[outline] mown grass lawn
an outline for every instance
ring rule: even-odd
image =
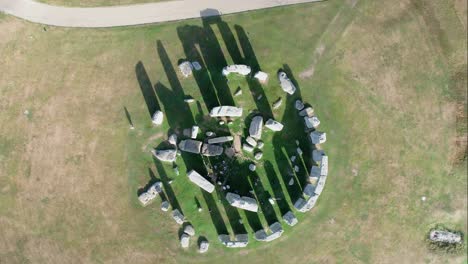
[[[466,79],[458,78],[466,69],[466,13],[459,2],[435,3],[418,2],[330,1],[319,3],[277,8],[222,17],[222,21],[189,20],[173,23],[113,29],[63,29],[31,24],[5,15],[0,21],[1,77],[0,82],[0,120],[3,125],[0,129],[0,258],[10,262],[159,262],[206,262],[301,263],[320,262],[343,263],[387,263],[397,261],[439,263],[466,262],[466,256],[429,252],[424,241],[428,230],[438,223],[466,232],[466,160],[459,162],[457,139],[466,137],[459,128],[466,105]],[[246,113],[257,108],[268,114],[268,106],[279,97],[283,97],[283,106],[270,114],[287,125],[283,133],[264,133],[265,153],[257,172],[262,184],[253,189],[257,195],[284,196],[287,203],[278,203],[257,216],[231,209],[218,194],[207,196],[185,178],[185,163],[178,159],[181,175],[175,176],[171,165],[155,162],[148,151],[167,138],[168,128],[190,128],[191,122],[212,125],[205,117],[211,104],[230,100],[228,91],[234,92],[239,85],[244,95],[235,98],[235,104],[243,106]],[[330,169],[326,187],[314,209],[305,215],[297,213],[300,223],[291,229],[284,225],[285,233],[280,239],[268,244],[252,241],[246,249],[226,249],[217,242],[216,235],[223,227],[231,233],[244,227],[247,232],[280,216],[296,192],[287,188],[284,178],[290,165],[286,160],[295,147],[295,138],[305,143],[305,135],[294,111],[276,82],[275,74],[279,68],[289,69],[300,89],[301,98],[313,105],[321,121],[320,130],[327,132],[328,140],[323,146],[329,156]],[[194,242],[187,252],[179,248],[178,227],[168,214],[159,210],[160,200],[145,208],[138,204],[137,193],[152,177],[176,180],[164,190],[171,192],[198,234],[210,239],[211,247],[207,255],[196,254]],[[229,83],[215,74],[223,65],[240,62],[259,67],[270,74],[270,81],[260,89],[242,78],[230,78]],[[177,75],[177,61],[198,58],[210,71],[185,79]],[[155,129],[151,124],[149,108],[160,107],[166,113],[164,126]],[[220,216],[214,223],[205,201],[217,205]],[[201,105],[180,103],[184,95],[192,95]],[[123,107],[129,111],[136,130],[130,130]],[[242,130],[246,121],[242,117],[229,129]],[[255,101],[249,90],[265,93],[264,100]],[[154,98],[146,101],[142,91],[154,90]],[[194,197],[205,209],[199,214]],[[244,225],[238,225],[236,213],[243,219]],[[248,180],[250,176],[239,173],[241,180]]]

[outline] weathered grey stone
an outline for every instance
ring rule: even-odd
[[[318,198],[318,195],[312,195],[314,196],[310,196],[307,200],[302,199],[304,198],[300,198],[295,202],[294,206],[298,211],[302,212],[306,212],[310,210],[314,207],[316,202]]]
[[[188,248],[189,246],[190,236],[184,233],[185,234],[182,234],[180,239],[181,247],[184,248]]]
[[[268,79],[268,74],[264,72],[260,71],[259,71],[253,76],[258,80],[262,83],[266,83],[266,82]]]
[[[288,183],[289,187],[290,186],[294,185],[294,178],[291,178]]]
[[[255,171],[256,169],[256,165],[252,163],[252,164],[249,165],[249,170],[251,171]]]
[[[300,111],[301,110],[304,108],[304,105],[302,101],[298,99],[298,100],[295,101],[295,106],[296,110]]]
[[[199,127],[197,126],[192,126],[191,131],[191,136],[189,136],[193,139],[196,139],[197,136],[199,131]]]
[[[179,144],[179,149],[183,151],[192,153],[199,154],[203,143],[201,141],[191,140],[193,139],[188,139],[186,140],[182,140]]]
[[[237,235],[236,235],[234,240],[230,240],[232,239],[228,236],[230,235],[219,235],[218,237],[221,243],[227,247],[231,248],[235,248],[246,247],[248,244],[248,235],[246,234],[239,234]]]
[[[139,195],[138,200],[139,198],[140,203],[144,206],[148,205],[151,201],[155,199],[158,194],[162,192],[162,183],[160,182],[156,182],[148,188],[147,191],[146,191]]]
[[[242,146],[243,150],[244,150],[248,152],[253,152],[254,148],[250,145],[246,143],[245,142]]]
[[[177,154],[177,150],[175,149],[168,149],[164,150],[152,150],[151,153],[159,160],[167,162],[173,162],[176,160]]]
[[[246,76],[246,75],[250,74],[251,70],[250,66],[238,64],[240,65],[230,65],[223,68],[222,73],[224,76],[228,76],[229,74],[234,73]]]
[[[208,139],[208,143],[211,144],[216,144],[228,142],[233,141],[234,138],[231,136],[222,136],[224,137],[219,137]]]
[[[257,140],[261,138],[262,131],[263,125],[263,117],[261,116],[254,116],[250,124],[249,131],[249,135]]]
[[[211,131],[209,131],[204,134],[208,137],[212,137],[215,136],[215,133]]]
[[[199,253],[204,253],[208,251],[209,247],[209,242],[205,240],[204,240],[200,242],[199,247]]]
[[[269,226],[271,233],[269,236],[263,229],[256,232],[255,232],[254,236],[256,240],[260,241],[269,242],[274,240],[280,237],[284,231],[282,228],[281,224],[278,222],[276,222]]]
[[[258,212],[258,205],[256,200],[252,198],[248,197],[242,197],[236,194],[228,192],[226,195],[226,198],[230,205],[238,208],[254,212]]]
[[[259,140],[257,143],[257,148],[262,149],[264,146],[264,142]]]
[[[327,177],[328,176],[320,176],[318,180],[317,184],[314,191],[316,193],[314,194],[320,195],[323,190],[324,189]]]
[[[282,105],[282,101],[283,102],[281,97],[279,98],[273,103],[272,107],[273,109],[277,109]]]
[[[304,187],[303,192],[306,196],[310,196],[314,195],[315,187],[311,184],[310,183],[308,184]]]
[[[320,124],[320,120],[315,116],[310,116],[312,117],[306,116],[304,118],[305,124],[307,128],[317,128]]]
[[[182,225],[184,223],[185,219],[184,215],[177,209],[175,209],[174,211],[173,209],[172,216],[174,220],[175,220],[177,224]]]
[[[317,150],[313,150],[312,155],[313,161],[317,162],[321,162],[322,161],[322,157],[325,156],[325,152],[323,150],[315,149]]]
[[[290,158],[291,162],[295,162],[296,158],[296,156],[291,156]]]
[[[212,193],[213,192],[215,188],[213,184],[207,180],[197,172],[193,170],[192,170],[188,172],[188,177],[190,180],[191,181],[204,190],[210,193]]]
[[[167,201],[163,201],[161,204],[161,210],[165,212],[169,210],[170,206],[169,202]]]
[[[188,234],[190,236],[194,236],[195,234],[195,230],[192,225],[186,225],[184,228],[184,233]]]
[[[326,142],[327,138],[326,137],[326,133],[324,132],[314,131],[310,133],[310,138],[313,144],[322,144]]]
[[[171,134],[168,139],[168,142],[173,145],[177,145],[177,138],[178,138],[176,134]]]
[[[283,214],[283,219],[289,226],[293,226],[297,224],[298,222],[297,218],[295,216],[292,212],[293,211],[288,211],[284,216]]]
[[[192,64],[190,62],[186,61],[185,61],[178,65],[178,66],[181,73],[184,77],[189,77],[192,73]]]
[[[263,156],[263,152],[259,151],[254,154],[254,158],[257,160],[260,160]]]
[[[449,243],[452,244],[457,243],[461,243],[462,239],[461,235],[457,233],[447,231],[443,230],[432,230],[429,235],[430,240],[437,242]]]
[[[163,112],[159,110],[158,110],[153,114],[152,119],[152,123],[155,125],[161,125],[163,121]]]
[[[284,126],[279,122],[272,119],[268,119],[266,123],[265,122],[265,127],[266,127],[273,131],[280,131],[282,130]]]
[[[304,109],[299,112],[299,115],[303,117],[306,116],[312,116],[314,113],[314,109],[312,107],[308,107]]]
[[[201,154],[205,156],[218,156],[223,154],[224,149],[222,146],[210,144],[203,144],[202,148],[201,149]]]
[[[257,146],[257,142],[253,137],[249,136],[246,138],[246,142],[253,147],[256,147]]]
[[[195,61],[191,62],[193,68],[197,71],[201,70],[202,68],[202,67],[198,61]]]
[[[303,153],[302,149],[298,147],[296,150],[297,154],[301,156]]]
[[[243,109],[233,106],[219,106],[211,109],[210,114],[211,117],[238,117],[242,116]]]
[[[299,172],[300,170],[299,166],[295,165],[294,168],[295,173],[296,172]]]
[[[195,102],[195,99],[191,97],[187,97],[189,98],[185,98],[184,101],[184,102],[188,103],[192,103]]]
[[[296,89],[295,85],[292,82],[288,77],[285,72],[281,71],[278,73],[278,77],[282,90],[291,95],[295,93]]]

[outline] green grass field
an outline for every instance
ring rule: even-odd
[[[362,1],[334,1],[285,7],[225,16],[220,20],[192,20],[154,25],[111,29],[65,29],[36,25],[8,16],[0,17],[1,76],[0,81],[0,211],[0,259],[8,263],[154,263],[217,262],[288,263],[465,263],[466,254],[449,255],[429,251],[425,243],[427,231],[437,223],[467,233],[466,120],[466,41],[466,3],[462,1],[428,3],[424,1]],[[256,172],[262,183],[254,187],[256,196],[269,195],[286,198],[272,207],[267,202],[258,216],[229,208],[219,194],[205,195],[185,178],[185,164],[180,157],[177,163],[182,174],[176,177],[170,165],[154,161],[148,151],[167,138],[168,128],[183,129],[197,123],[212,126],[206,117],[210,105],[231,100],[230,94],[240,85],[244,94],[233,99],[247,112],[258,109],[287,124],[284,133],[264,133],[264,158]],[[299,86],[301,98],[313,105],[321,121],[320,130],[327,132],[328,141],[322,146],[330,157],[330,168],[327,184],[315,208],[307,214],[296,213],[300,223],[291,229],[284,224],[285,232],[281,238],[269,244],[251,241],[246,249],[227,249],[217,242],[217,233],[247,231],[280,217],[298,188],[297,184],[290,189],[284,183],[289,164],[284,156],[291,155],[296,137],[305,145],[305,135],[291,104],[276,82],[275,74],[280,67],[289,70]],[[144,209],[138,204],[137,191],[147,185],[152,177],[164,180],[176,179],[164,189],[172,203],[178,205],[199,234],[211,241],[210,251],[204,255],[196,253],[193,239],[189,250],[180,250],[178,238],[179,227],[170,216],[159,209],[160,199]],[[228,84],[216,73],[226,64],[244,62],[271,74],[269,82],[261,88],[241,78],[230,78]],[[177,61],[185,58],[196,59],[207,66],[207,70],[187,79],[178,76]],[[166,113],[163,127],[152,127],[149,112],[159,107]],[[282,108],[272,111],[268,106],[280,96],[284,99]],[[191,95],[201,103],[188,106],[180,101],[186,95]],[[128,110],[136,129],[130,131],[124,108]],[[264,99],[255,101],[249,91],[264,92]],[[243,129],[243,118],[230,127],[234,132]],[[253,176],[239,173],[240,187]],[[191,166],[198,166],[193,156],[183,155]],[[200,214],[197,210],[195,197],[204,209]],[[218,210],[207,211],[207,203]],[[236,222],[239,217],[244,219],[244,226]]]

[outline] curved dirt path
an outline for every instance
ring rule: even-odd
[[[53,6],[29,0],[0,0],[0,10],[6,13],[32,22],[50,25],[68,27],[84,27],[89,28],[104,27],[125,26],[170,21],[217,15],[218,11],[222,14],[234,13],[278,6],[301,3],[321,1],[322,0],[176,0],[165,2],[119,6],[86,8]]]

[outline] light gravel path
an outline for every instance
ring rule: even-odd
[[[126,26],[171,21],[215,15],[219,13],[226,14],[273,7],[293,4],[322,1],[320,0],[177,0],[153,3],[120,6],[83,8],[75,7],[65,7],[49,5],[30,0],[0,0],[0,11],[32,22],[50,25],[66,27],[84,27],[88,28],[105,27]]]

